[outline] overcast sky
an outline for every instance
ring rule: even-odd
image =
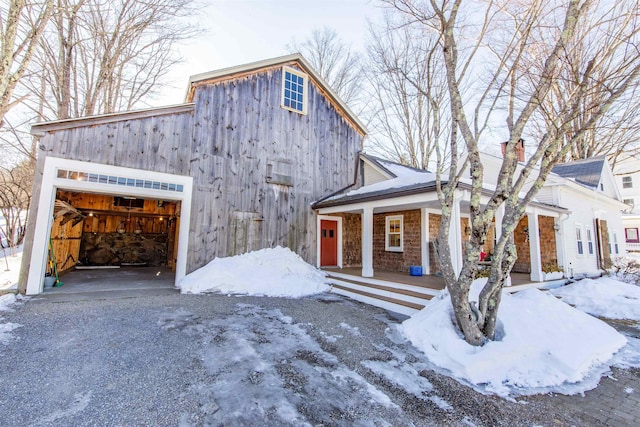
[[[366,39],[368,19],[374,20],[382,13],[377,2],[370,0],[204,0],[208,6],[202,9],[198,18],[199,22],[207,31],[205,35],[181,46],[181,53],[186,62],[173,67],[170,77],[172,82],[155,101],[151,101],[153,106],[169,105],[183,102],[189,76],[196,74],[279,56],[289,53],[284,47],[293,40],[302,41],[310,36],[313,29],[326,26],[334,29],[342,40],[359,50],[363,48]]]

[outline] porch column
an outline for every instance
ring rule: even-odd
[[[421,212],[421,262],[423,270],[423,274],[427,275],[432,273],[430,271],[429,254],[429,247],[430,243],[429,238],[429,214],[426,209],[422,207]]]
[[[451,214],[451,220],[449,234],[449,244],[451,252],[452,267],[457,277],[459,275],[462,267],[462,236],[460,208],[460,202],[462,198],[462,193],[456,192]]]
[[[530,277],[532,281],[540,282],[544,281],[543,276],[541,261],[540,245],[538,216],[535,210],[532,212],[527,214],[528,219],[529,239],[530,260],[531,272]]]
[[[495,212],[495,228],[496,242],[501,237],[502,231],[502,225],[505,209],[504,205],[503,203]]]
[[[362,277],[373,277],[374,273],[373,268],[373,207],[364,207],[362,215]]]
[[[496,210],[494,215],[495,219],[495,226],[494,230],[496,243],[500,239],[502,232],[502,226],[505,210],[504,203]],[[511,281],[511,275],[509,274],[505,281],[505,286],[511,286],[512,282]],[[494,253],[495,255],[495,248]]]

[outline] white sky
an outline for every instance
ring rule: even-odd
[[[166,89],[160,97],[150,103],[154,106],[169,105],[183,102],[189,76],[196,74],[284,55],[288,53],[285,46],[293,40],[301,42],[310,36],[313,29],[326,26],[334,29],[343,41],[358,50],[362,50],[365,43],[367,31],[367,19],[375,20],[382,13],[377,2],[370,0],[205,0],[206,5],[198,18],[200,25],[206,29],[207,33],[198,39],[182,45],[181,49],[185,62],[174,67],[170,75],[172,86]]]

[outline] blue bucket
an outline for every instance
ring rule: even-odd
[[[413,276],[422,276],[422,266],[410,266],[410,275]]]

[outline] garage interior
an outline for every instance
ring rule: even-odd
[[[123,278],[128,277],[137,283],[162,280],[173,285],[176,262],[180,216],[180,201],[173,201],[68,191],[57,189],[48,255],[47,273],[54,277],[56,268],[59,275],[64,276],[63,285],[69,291],[67,284],[83,288],[100,286],[101,278],[116,284],[119,275]]]

